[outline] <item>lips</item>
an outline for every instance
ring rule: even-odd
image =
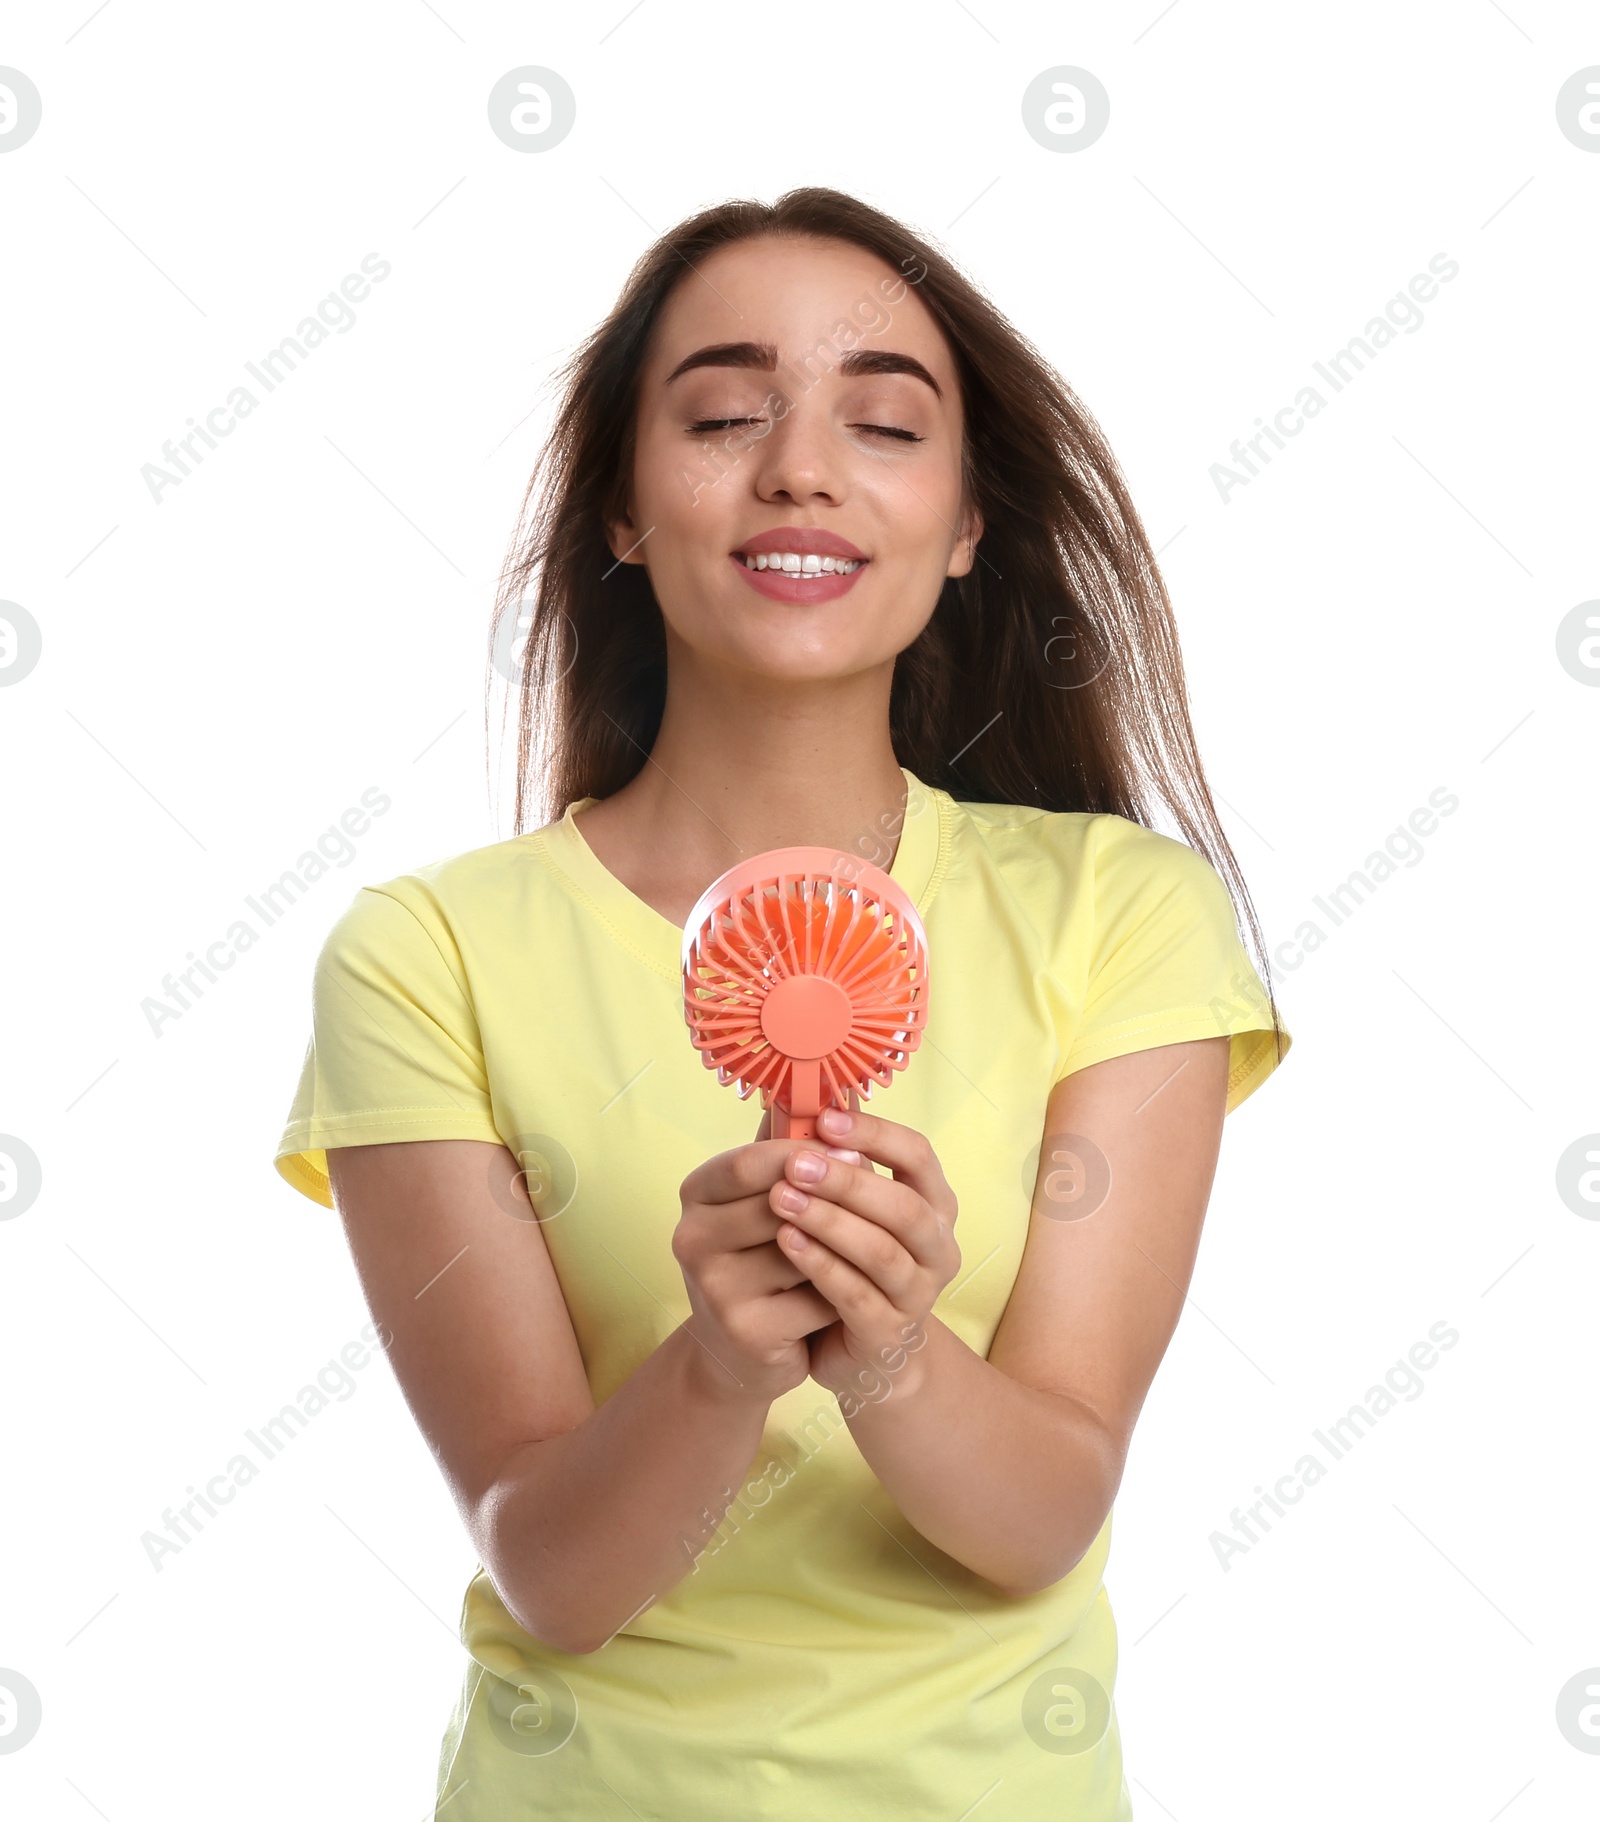
[[[737,573],[750,588],[772,601],[801,605],[824,603],[835,600],[854,588],[869,566],[867,560],[857,560],[856,567],[848,572],[805,574],[793,573],[775,568],[760,570],[749,568],[743,554],[731,553],[728,560]]]
[[[751,556],[776,552],[792,552],[801,556],[816,555],[864,562],[868,560],[865,553],[846,539],[834,533],[815,527],[779,527],[756,534],[731,554],[736,557]]]

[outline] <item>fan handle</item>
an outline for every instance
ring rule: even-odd
[[[817,1134],[816,1121],[822,1109],[818,1108],[810,1114],[794,1113],[786,1109],[774,1099],[771,1108],[771,1137],[789,1139],[819,1139],[826,1145],[826,1136]],[[849,1091],[849,1111],[860,1112],[860,1102],[857,1090],[852,1086]],[[796,1089],[800,1087],[800,1071],[806,1067],[803,1062],[794,1065]],[[814,1087],[809,1098],[814,1102],[819,1096]],[[811,1072],[820,1077],[820,1071],[814,1063]]]

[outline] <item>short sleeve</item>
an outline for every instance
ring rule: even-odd
[[[1093,1063],[1159,1045],[1225,1035],[1231,1039],[1226,1111],[1231,1112],[1271,1075],[1281,1060],[1269,996],[1242,943],[1229,890],[1208,859],[1187,845],[1122,817],[1096,817],[1093,846],[1093,935],[1090,942],[1081,1018],[1071,1035],[1058,1079]],[[1280,1022],[1283,1056],[1293,1041]]]
[[[274,1157],[277,1170],[294,1187],[323,1206],[333,1207],[325,1153],[331,1148],[408,1140],[477,1139],[498,1143],[478,1026],[460,959],[445,920],[423,895],[416,909],[401,898],[403,883],[363,889],[329,932],[314,970],[312,1035],[291,1112]]]

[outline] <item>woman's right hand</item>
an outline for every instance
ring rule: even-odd
[[[692,1171],[679,1188],[682,1213],[671,1243],[688,1291],[692,1313],[685,1325],[700,1344],[709,1384],[731,1395],[767,1404],[807,1379],[810,1358],[805,1336],[838,1321],[838,1312],[783,1253],[775,1238],[782,1219],[771,1209],[770,1191],[783,1176],[786,1158],[797,1148],[826,1149],[817,1141],[770,1139],[770,1113],[764,1116],[755,1141],[717,1155]]]

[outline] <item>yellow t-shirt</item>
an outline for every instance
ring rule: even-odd
[[[1131,1815],[1115,1713],[1116,1635],[1103,1579],[1112,1520],[1066,1578],[1030,1598],[1010,1599],[911,1528],[863,1458],[833,1396],[809,1380],[774,1402],[744,1486],[689,1573],[593,1654],[569,1655],[532,1638],[510,1616],[480,1565],[462,1605],[465,1681],[442,1743],[437,1800],[446,1822],[502,1822],[510,1816],[768,1818],[781,1822],[924,1822],[983,1803],[983,1822],[1116,1822]],[[718,1083],[690,1042],[682,1010],[680,931],[603,867],[572,820],[587,798],[546,827],[362,889],[329,935],[315,970],[313,1042],[275,1164],[290,1184],[329,1207],[327,1147],[463,1137],[505,1143],[525,1161],[596,1402],[608,1397],[691,1311],[671,1245],[682,1178],[711,1155],[753,1140],[761,1109]],[[1227,889],[1207,860],[1185,845],[1118,816],[958,802],[907,773],[907,810],[890,873],[919,906],[930,953],[930,1010],[922,1046],[871,1107],[928,1135],[957,1197],[962,1267],[933,1312],[978,1354],[987,1354],[1021,1260],[1049,1089],[1073,1069],[1147,1047],[1231,1033],[1230,1112],[1276,1065],[1265,991],[1240,941]]]

